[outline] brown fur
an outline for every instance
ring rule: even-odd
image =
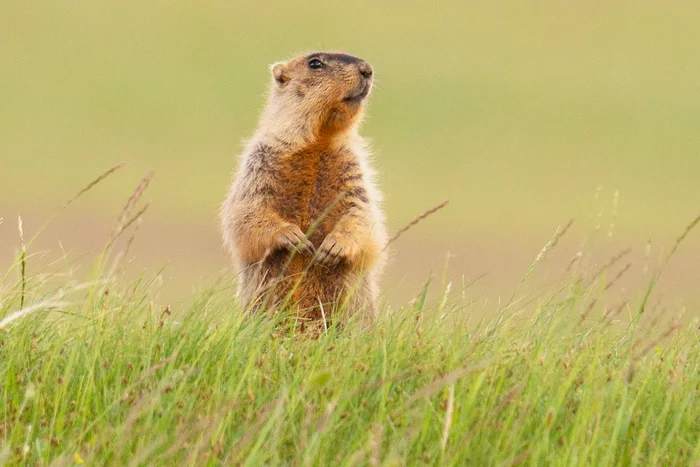
[[[248,145],[221,212],[224,240],[240,274],[239,295],[246,308],[266,307],[275,309],[285,303],[295,305],[304,319],[319,322],[324,317],[328,322],[341,308],[351,312],[363,310],[369,316],[376,315],[377,279],[382,265],[386,234],[383,215],[380,209],[381,196],[374,184],[365,143],[357,133],[365,102],[372,85],[372,69],[365,61],[343,54],[313,53],[272,66],[273,79],[266,108],[257,132]],[[309,64],[314,58],[322,62],[322,69],[312,69]]]

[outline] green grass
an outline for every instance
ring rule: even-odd
[[[170,310],[149,298],[156,278],[131,282],[107,271],[107,255],[99,257],[85,282],[78,282],[64,266],[21,280],[21,255],[0,284],[0,464],[23,465],[235,465],[415,465],[686,465],[700,462],[700,337],[697,320],[683,325],[674,311],[651,306],[641,310],[643,297],[614,305],[606,300],[606,268],[580,274],[575,268],[557,284],[536,295],[516,293],[510,302],[485,308],[468,286],[445,285],[437,303],[426,303],[424,290],[402,309],[386,310],[370,330],[352,321],[313,340],[287,330],[288,317],[242,316],[227,281],[219,281],[198,294],[187,308]]]

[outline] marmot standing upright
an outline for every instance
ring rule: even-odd
[[[272,65],[273,80],[267,104],[258,129],[248,145],[221,211],[224,241],[231,253],[239,276],[239,297],[246,308],[294,306],[302,319],[320,322],[343,310],[376,316],[377,280],[383,261],[386,233],[383,214],[380,208],[381,196],[375,185],[373,171],[369,166],[367,145],[357,132],[365,102],[372,88],[373,69],[366,61],[342,53],[313,53]]]

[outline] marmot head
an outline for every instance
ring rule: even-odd
[[[282,119],[293,122],[300,127],[296,129],[284,124],[286,132],[303,133],[315,137],[334,134],[352,128],[359,122],[364,104],[372,88],[373,70],[369,63],[356,57],[340,53],[325,53],[319,52],[297,57],[287,61],[274,64],[271,68],[273,79],[267,118],[274,120]],[[271,122],[277,128],[281,122]]]

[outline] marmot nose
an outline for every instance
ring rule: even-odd
[[[361,75],[366,79],[370,79],[371,78],[373,74],[373,70],[370,64],[364,61],[363,61],[359,64],[358,69]]]

